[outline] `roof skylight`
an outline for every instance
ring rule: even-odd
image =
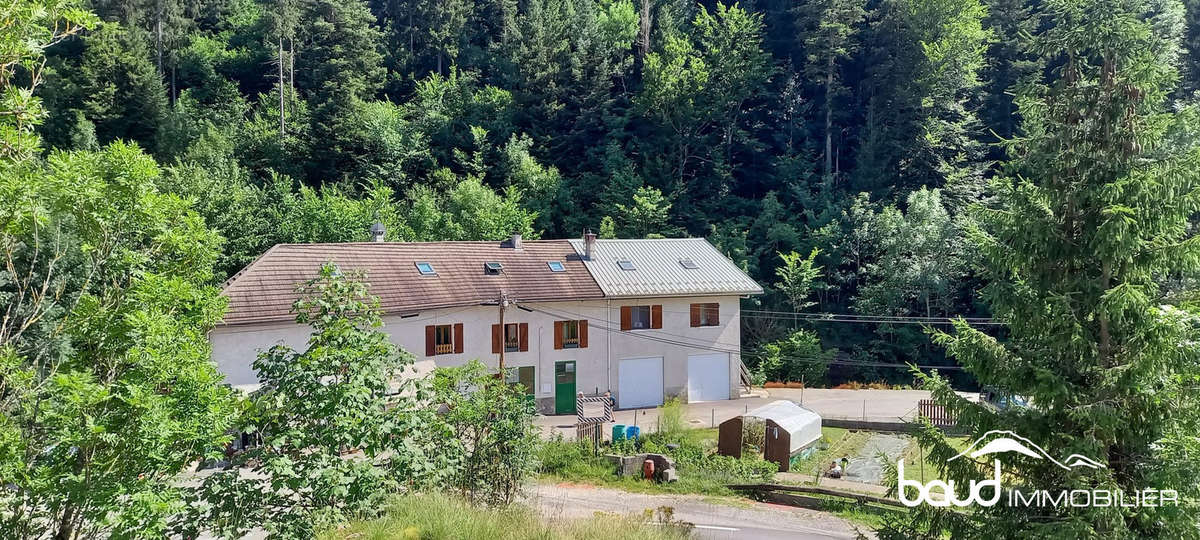
[[[628,260],[618,260],[617,265],[623,270],[628,271],[632,271],[637,269],[632,262]]]
[[[560,261],[548,261],[547,264],[549,268],[553,272],[565,272],[565,268],[564,264]]]
[[[694,269],[699,269],[699,265],[691,258],[683,258],[679,260],[679,262],[683,268],[691,270]]]
[[[418,271],[422,275],[434,275],[437,273],[431,263],[427,262],[416,262],[415,265]]]
[[[503,269],[501,262],[492,262],[485,262],[484,266],[485,268],[485,273],[492,275],[496,275],[501,273]]]

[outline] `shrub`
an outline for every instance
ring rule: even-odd
[[[474,360],[463,366],[438,369],[435,373],[435,395],[446,411],[442,418],[457,436],[446,441],[446,450],[457,456],[460,464],[453,473],[452,483],[467,500],[489,504],[507,504],[513,501],[526,477],[536,470],[538,443],[536,429],[533,424],[534,405],[519,386],[507,384],[503,377],[494,376],[480,361]]]
[[[684,418],[685,410],[683,403],[677,398],[671,398],[662,405],[659,410],[659,424],[658,428],[659,432],[668,437],[676,436],[686,430],[687,426]]]

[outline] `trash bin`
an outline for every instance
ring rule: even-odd
[[[612,441],[614,442],[622,440],[625,438],[626,426],[622,424],[615,424],[612,429]]]
[[[626,426],[625,438],[632,440],[638,440],[640,433],[640,426]]]

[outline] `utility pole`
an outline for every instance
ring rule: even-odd
[[[505,292],[502,290],[498,301],[499,307],[499,319],[501,343],[499,349],[499,366],[500,376],[503,377],[505,365],[506,334],[505,317],[505,312],[510,300]]]

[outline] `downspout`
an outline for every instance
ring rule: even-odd
[[[605,317],[606,339],[606,382],[608,387],[606,390],[612,393],[611,368],[611,339],[612,331],[608,329],[611,322],[611,300],[606,298],[606,313]]]
[[[542,338],[544,329],[542,324],[538,324],[538,339],[537,348],[538,352],[537,363],[537,367],[538,379],[536,383],[538,387],[535,392],[535,396],[542,394],[542,380],[545,376],[543,361],[543,350],[542,352],[543,342]]]

